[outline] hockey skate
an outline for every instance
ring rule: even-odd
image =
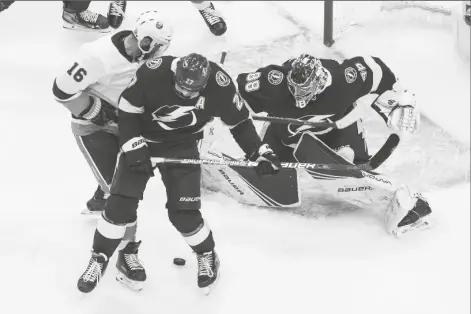
[[[197,254],[198,270],[198,281],[197,279],[198,286],[203,292],[205,295],[209,295],[220,277],[219,268],[220,265],[218,257],[215,251],[209,251],[211,252],[199,253]]]
[[[101,214],[104,209],[106,202],[105,194],[99,185],[97,189],[95,192],[93,197],[88,201],[87,200],[86,206],[87,208],[82,211],[82,214],[87,215],[97,215]]]
[[[97,253],[92,251],[92,257],[91,257],[87,268],[78,281],[77,286],[78,290],[84,293],[88,293],[94,290],[101,278],[104,274],[106,270],[108,264],[108,260],[107,256],[102,253]]]
[[[64,24],[63,25],[64,28],[72,30],[89,31],[93,32],[106,33],[111,31],[107,18],[100,14],[87,10],[78,13],[74,13],[63,11],[63,16],[62,16]]]
[[[117,29],[121,26],[123,21],[125,17],[125,13],[127,2],[128,1],[110,1],[109,6],[109,8],[107,16],[110,27]]]
[[[124,285],[132,290],[137,291],[142,290],[146,277],[145,269],[138,258],[138,251],[141,241],[137,242],[129,242],[124,249],[119,251],[117,262],[116,266],[118,271],[117,274],[116,279]]]
[[[224,34],[226,32],[227,28],[226,22],[224,20],[221,16],[215,9],[212,3],[210,3],[210,4],[207,8],[200,10],[199,11],[210,31],[216,36],[220,36]]]
[[[390,233],[398,237],[402,236],[406,233],[428,229],[431,225],[430,217],[431,209],[428,203],[422,195],[418,193],[411,194],[410,190],[405,186],[401,186],[395,193],[393,198],[390,203],[385,214],[385,219]]]

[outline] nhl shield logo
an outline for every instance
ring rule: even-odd
[[[156,58],[158,59],[153,59],[149,60],[146,62],[146,66],[151,69],[157,69],[162,63],[162,58]]]
[[[277,70],[273,70],[269,72],[268,77],[268,81],[273,85],[279,85],[282,81],[284,77],[283,73]]]
[[[216,74],[216,81],[221,87],[225,87],[229,85],[230,84],[230,80],[228,76],[222,72],[220,71],[219,70]]]
[[[345,69],[345,76],[347,83],[352,83],[356,81],[357,77],[357,71],[353,68],[351,67],[347,67],[349,68]]]

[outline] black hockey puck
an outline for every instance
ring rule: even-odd
[[[186,260],[182,258],[177,257],[173,259],[173,263],[176,265],[180,266],[184,266],[186,264]]]

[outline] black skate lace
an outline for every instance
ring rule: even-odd
[[[143,267],[141,261],[138,259],[137,254],[124,254],[124,258],[126,263],[131,270],[142,269],[143,269]]]
[[[213,256],[212,252],[206,252],[208,253],[198,254],[198,263],[199,275],[206,275],[210,277],[214,277],[214,273],[212,268],[213,260]]]
[[[87,10],[84,11],[79,13],[80,17],[85,21],[91,23],[96,23],[97,20],[99,15],[97,15],[99,14],[94,12]]]
[[[205,20],[211,25],[221,22],[221,18],[219,16],[215,15],[215,10],[213,10],[213,9],[209,7],[203,10],[200,10]]]
[[[112,1],[111,6],[110,12],[108,12],[112,15],[119,16],[123,16],[123,18],[125,14],[123,10],[125,1]]]
[[[101,276],[102,264],[98,262],[94,259],[92,259],[89,264],[85,272],[82,277],[85,282],[94,282],[95,280],[99,280]]]

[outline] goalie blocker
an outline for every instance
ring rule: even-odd
[[[408,231],[426,229],[429,225],[428,217],[431,212],[430,207],[425,199],[419,194],[412,191],[405,185],[398,185],[386,177],[374,171],[356,170],[302,169],[281,169],[278,175],[267,178],[261,178],[257,176],[253,169],[234,166],[203,166],[203,184],[207,189],[222,192],[241,203],[261,207],[290,208],[301,206],[301,191],[299,181],[300,171],[306,171],[315,180],[321,185],[324,193],[370,211],[384,217],[386,231],[399,237]],[[311,132],[306,132],[300,138],[292,155],[298,163],[305,163],[351,165],[354,164],[338,154],[319,140]],[[208,152],[209,155],[227,159],[231,157]]]

